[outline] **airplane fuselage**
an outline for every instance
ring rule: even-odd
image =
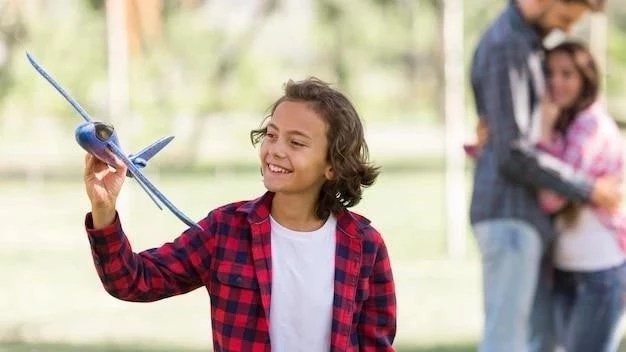
[[[75,135],[76,140],[81,147],[86,151],[90,153],[102,161],[110,165],[114,165],[114,157],[107,144],[112,143],[119,146],[118,138],[112,125],[102,122],[83,122],[76,128]]]
[[[159,209],[162,209],[161,203],[167,207],[178,218],[187,225],[199,231],[203,231],[202,227],[179,210],[150,182],[140,169],[146,166],[147,161],[156,154],[174,138],[173,136],[162,138],[138,152],[136,156],[126,155],[121,147],[113,126],[107,123],[93,120],[74,98],[70,96],[60,84],[40,65],[36,61],[28,52],[27,58],[36,70],[69,102],[85,121],[75,129],[75,138],[77,142],[84,150],[111,166],[115,166],[117,159],[127,166],[127,176],[135,179],[139,185],[151,199]]]

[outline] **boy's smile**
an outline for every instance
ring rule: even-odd
[[[270,173],[283,174],[287,174],[292,173],[292,171],[282,167],[274,164],[266,163],[267,168],[269,169]]]

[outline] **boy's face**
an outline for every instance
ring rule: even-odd
[[[278,193],[297,194],[312,194],[317,195],[324,182],[332,177],[332,169],[326,158],[328,149],[327,130],[327,124],[321,117],[304,102],[284,101],[277,106],[267,125],[267,131],[260,148],[260,158],[264,184],[269,191]]]
[[[589,10],[588,5],[580,2],[563,2],[559,0],[547,0],[544,6],[546,6],[542,14],[535,22],[536,26],[541,30],[543,35],[547,35],[554,30],[560,30],[568,34],[574,26]]]

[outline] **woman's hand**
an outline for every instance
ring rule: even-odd
[[[560,115],[560,108],[555,104],[550,96],[546,94],[542,99],[540,103],[541,119],[541,141],[545,143],[550,143],[552,140],[553,134],[555,127]]]

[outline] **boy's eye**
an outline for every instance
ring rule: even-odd
[[[291,141],[292,145],[299,147],[301,147],[305,146],[305,144],[298,141],[292,141],[292,143]]]
[[[274,139],[277,136],[272,132],[267,132],[265,135],[266,138]]]

